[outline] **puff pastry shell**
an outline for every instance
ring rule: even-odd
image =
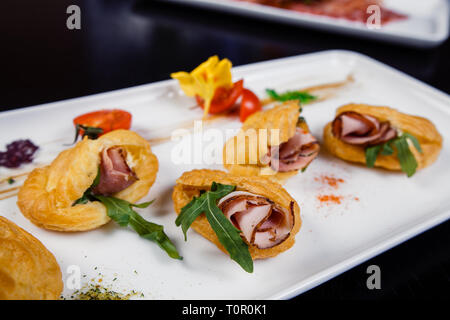
[[[362,104],[348,104],[337,109],[336,116],[347,111],[352,111],[368,115],[375,117],[382,122],[389,121],[392,127],[399,129],[404,132],[408,132],[417,138],[421,146],[423,152],[419,153],[410,143],[410,150],[414,155],[418,163],[418,169],[424,168],[435,162],[442,148],[442,137],[439,133],[434,125],[428,120],[422,117],[404,114],[394,109],[387,107],[373,106]],[[324,144],[328,151],[334,155],[344,160],[364,164],[366,163],[364,147],[348,144],[335,137],[332,132],[332,121],[324,127]],[[401,168],[395,151],[394,154],[388,156],[379,154],[374,166],[400,172]]]
[[[249,245],[249,250],[253,259],[260,259],[273,257],[290,248],[295,244],[295,236],[300,229],[301,225],[300,209],[297,203],[288,193],[285,189],[278,184],[267,179],[259,177],[248,177],[231,175],[219,170],[210,170],[204,169],[185,172],[176,182],[172,196],[176,213],[179,214],[182,208],[190,202],[194,196],[199,196],[201,190],[209,190],[211,186],[212,182],[231,185],[235,185],[237,191],[245,191],[268,198],[282,207],[289,211],[292,204],[294,219],[294,225],[288,237],[281,243],[271,248],[265,249],[260,249],[253,245]],[[201,214],[193,223],[191,227],[200,234],[213,243],[224,252],[227,253],[209,224],[204,214]]]
[[[223,157],[224,167],[233,175],[256,176],[261,176],[282,184],[289,178],[297,174],[298,170],[286,172],[276,172],[267,164],[262,163],[261,160],[269,151],[269,145],[275,146],[287,141],[295,134],[300,113],[299,106],[296,101],[289,101],[267,110],[257,112],[248,117],[244,123],[238,135],[228,140],[225,144],[223,150]],[[250,143],[249,137],[255,132],[256,143]],[[279,130],[279,138],[275,134],[271,136],[271,130]],[[309,131],[305,122],[303,122],[304,130]]]
[[[46,249],[42,243],[30,234],[12,222],[5,218],[0,216],[0,300],[54,300],[59,298],[63,288],[62,276],[60,268],[54,256]]]
[[[109,221],[104,205],[97,201],[71,206],[92,184],[97,174],[101,160],[99,155],[103,149],[121,145],[127,152],[127,163],[140,179],[127,188],[115,194],[115,197],[132,202],[136,202],[147,194],[155,180],[158,168],[158,162],[156,156],[152,153],[150,144],[136,133],[128,130],[117,130],[106,134],[95,140],[91,140],[86,137],[72,148],[62,151],[49,166],[33,170],[19,191],[17,203],[23,215],[38,226],[48,229],[62,231],[81,231],[93,229],[101,226]]]

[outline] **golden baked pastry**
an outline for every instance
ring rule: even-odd
[[[176,213],[180,214],[181,210],[195,197],[199,196],[202,191],[209,191],[213,182],[236,186],[236,190],[218,201],[219,207],[226,216],[230,213],[230,206],[233,201],[254,200],[256,195],[262,202],[261,206],[268,204],[262,198],[266,199],[273,205],[272,212],[253,231],[253,241],[248,241],[243,225],[236,226],[236,222],[243,222],[239,218],[233,219],[229,218],[238,229],[244,230],[241,235],[249,247],[250,256],[254,259],[259,259],[273,257],[293,246],[295,242],[295,236],[300,229],[301,225],[300,209],[297,203],[282,186],[265,178],[256,177],[235,176],[222,171],[205,169],[186,172],[176,181],[172,197]],[[215,244],[218,248],[227,253],[211,227],[205,215],[201,214],[191,225],[194,230]],[[262,235],[257,236],[258,230],[269,230],[261,227],[266,223],[274,223],[276,228],[283,226],[289,227],[283,235],[280,230],[280,239],[271,238],[268,244],[261,239]],[[277,214],[284,213],[283,217]],[[278,219],[275,223],[272,219]]]
[[[128,130],[118,130],[105,134],[95,140],[91,140],[86,137],[72,148],[62,151],[49,166],[33,170],[19,191],[17,203],[23,215],[38,226],[48,229],[62,231],[81,231],[93,229],[105,224],[110,220],[103,204],[97,201],[75,204],[91,186],[99,173],[99,167],[101,172],[101,180],[99,186],[99,194],[110,195],[134,203],[146,195],[156,178],[158,163],[156,156],[152,153],[150,144],[136,133]],[[103,181],[103,177],[111,178],[110,181]],[[123,172],[127,169],[131,172],[127,175]]]
[[[54,256],[46,249],[42,243],[30,234],[12,222],[5,218],[0,216],[0,300],[58,300],[63,289],[63,284],[61,270]]]
[[[379,130],[372,130],[365,134],[361,134],[359,137],[349,134],[346,142],[337,137],[339,130],[343,128],[342,123],[331,122],[326,125],[324,129],[324,144],[329,151],[334,155],[340,158],[348,161],[366,164],[366,159],[365,148],[369,146],[379,145],[388,141],[405,133],[412,135],[418,140],[422,152],[418,151],[413,143],[409,143],[409,149],[414,156],[417,162],[417,168],[420,169],[430,165],[436,160],[442,147],[442,138],[434,125],[428,120],[423,117],[408,115],[388,107],[382,107],[359,104],[348,104],[337,109],[336,114],[336,120],[340,116],[346,115],[358,121],[353,124],[357,128],[362,115],[369,121],[374,119],[378,120],[378,126]],[[395,149],[393,154],[387,155],[379,154],[376,159],[374,166],[397,171],[402,170],[397,154]],[[389,127],[380,134],[383,129],[383,124]],[[345,131],[350,132],[352,128],[347,128]]]
[[[224,167],[234,175],[255,176],[262,176],[282,184],[290,177],[297,174],[299,170],[304,170],[317,155],[320,148],[316,139],[310,134],[309,129],[304,119],[300,117],[300,108],[297,101],[289,101],[264,111],[256,112],[247,118],[238,134],[226,142],[223,149],[223,157]]]

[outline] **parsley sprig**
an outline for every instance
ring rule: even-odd
[[[240,235],[241,231],[234,226],[217,206],[217,201],[228,194],[235,190],[235,186],[229,185],[224,185],[219,183],[213,182],[210,190],[203,193],[198,197],[194,197],[192,201],[182,208],[180,213],[175,222],[177,226],[181,226],[186,241],[186,233],[190,226],[201,213],[205,214],[208,221],[221,243],[229,253],[231,258],[235,261],[246,271],[250,273],[253,272],[253,261],[247,245]]]
[[[300,103],[304,104],[308,103],[317,99],[317,96],[312,95],[307,92],[303,91],[287,91],[283,93],[279,94],[275,90],[271,89],[266,89],[266,93],[268,94],[270,98],[276,101],[284,102],[292,100],[299,100]]]
[[[383,144],[367,147],[365,151],[366,163],[366,167],[373,167],[379,154],[388,156],[394,154],[394,147],[397,151],[397,155],[402,171],[406,173],[408,177],[411,177],[416,171],[418,165],[417,161],[414,156],[409,147],[408,140],[410,140],[416,149],[422,154],[422,150],[420,144],[416,137],[408,133],[404,132],[401,136],[390,140]]]

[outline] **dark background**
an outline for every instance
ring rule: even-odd
[[[192,69],[211,55],[217,54],[221,57],[227,57],[236,65],[331,49],[344,49],[357,51],[384,62],[447,93],[450,91],[450,40],[435,49],[422,50],[370,41],[248,18],[153,1],[108,1],[104,0],[68,1],[64,0],[14,1],[7,0],[0,3],[0,110],[6,110],[102,92],[168,79],[172,71]],[[322,299],[450,298],[450,235],[450,222],[446,222],[301,295],[293,300]],[[66,25],[66,7],[75,3],[81,7],[81,30],[67,30]],[[382,290],[368,290],[366,286],[366,269],[373,263],[381,268]]]

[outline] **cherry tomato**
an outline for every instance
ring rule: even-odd
[[[121,129],[126,129],[128,130],[131,126],[131,122],[132,116],[129,112],[122,110],[116,109],[111,110],[103,110],[87,113],[79,116],[74,119],[73,122],[76,125],[84,125],[84,126],[100,128],[103,130],[103,134],[114,130]],[[80,135],[83,135],[83,131],[80,129]]]
[[[235,82],[231,88],[226,88],[220,87],[216,89],[209,111],[210,114],[213,114],[223,112],[233,107],[238,98],[241,96],[243,89],[243,80],[238,80],[240,81]],[[196,95],[197,104],[202,108],[204,108],[204,100],[200,97]]]
[[[261,110],[262,106],[260,101],[258,97],[251,91],[247,89],[243,89],[243,91],[240,109],[240,121],[243,122],[245,121],[247,117],[256,112]]]

